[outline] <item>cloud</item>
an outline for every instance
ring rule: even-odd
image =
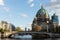
[[[51,0],[51,2],[57,2],[57,0]]]
[[[10,9],[7,7],[6,6],[4,2],[4,0],[0,0],[0,6],[2,6],[2,9],[6,11],[7,12],[9,12]]]
[[[50,13],[54,13],[55,12],[59,17],[60,13],[60,0],[50,0],[50,3],[46,5],[46,8],[50,10],[48,10],[49,12]],[[53,11],[54,12],[52,12],[52,11]]]
[[[34,3],[33,2],[30,6],[30,7],[34,7]]]
[[[30,7],[34,7],[34,2],[33,4],[34,0],[28,0],[28,5],[29,3]]]
[[[4,6],[4,1],[2,0],[0,0],[0,6]]]
[[[31,3],[35,0],[28,0],[28,3]]]
[[[23,13],[19,15],[22,17],[25,18],[29,17],[28,16],[28,15]]]
[[[49,4],[46,5],[46,8],[49,9],[49,11],[48,9],[50,16],[51,14],[50,19],[51,17],[55,12],[57,16],[58,15],[59,18],[58,19],[60,20],[60,0],[51,0]],[[60,26],[60,23],[59,24]],[[60,21],[59,21],[59,22],[60,22]]]
[[[9,12],[10,9],[7,7],[3,7],[3,9],[7,12]]]

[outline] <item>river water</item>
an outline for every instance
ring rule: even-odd
[[[32,36],[30,35],[26,35],[22,36],[15,36],[15,38],[10,39],[12,38],[2,38],[4,39],[0,38],[0,40],[60,40],[60,38],[49,38],[37,39],[32,39]]]
[[[54,38],[42,39],[28,39],[30,38],[22,39],[14,39],[6,38],[4,39],[0,39],[1,40],[60,40],[60,38],[56,38],[52,39]]]

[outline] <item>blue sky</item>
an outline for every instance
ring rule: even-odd
[[[53,13],[57,12],[55,13],[59,16],[60,16],[59,11],[60,13],[60,0],[0,0],[0,21],[2,21],[3,20],[13,24],[17,27],[18,26],[22,27],[23,28],[27,27],[28,28],[32,28],[30,27],[33,20],[37,12],[40,8],[40,7],[43,3],[45,9],[47,10],[50,16],[54,14]]]

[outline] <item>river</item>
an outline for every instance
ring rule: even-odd
[[[52,39],[54,38],[42,39],[28,39],[30,38],[22,39],[16,39],[4,38],[5,39],[0,39],[1,40],[60,40],[60,38],[56,38]]]
[[[0,38],[0,40],[60,40],[60,38],[49,38],[37,39],[32,39],[32,36],[30,35],[26,35],[22,36],[15,36],[15,38],[10,39],[12,38],[2,38],[4,39]]]

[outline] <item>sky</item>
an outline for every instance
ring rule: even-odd
[[[59,25],[60,23],[60,0],[0,0],[0,21],[6,21],[13,24],[17,27],[19,26],[20,27],[23,29],[26,27],[31,29],[31,25],[35,16],[37,12],[41,7],[41,5],[44,5],[44,7],[48,12],[50,16],[51,17],[55,12],[57,16],[58,14],[59,20]]]

